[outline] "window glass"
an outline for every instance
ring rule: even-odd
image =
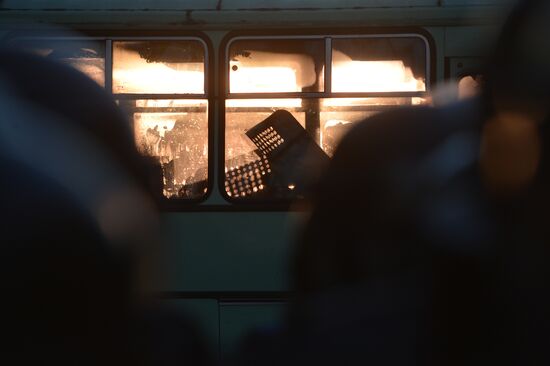
[[[185,40],[179,41],[174,40],[156,41],[113,41],[113,93],[168,94],[203,94],[205,90],[205,50],[203,45],[198,41]]]
[[[240,164],[247,163],[260,157],[254,152],[257,148],[247,135],[246,137],[246,132],[254,126],[270,116],[273,112],[279,109],[284,109],[290,112],[303,127],[305,127],[305,113],[301,107],[301,99],[242,99],[240,100],[228,100],[226,106],[226,124],[225,143],[226,168]]]
[[[421,104],[426,101],[422,98],[400,97],[369,98],[311,98],[249,99],[227,100],[226,110],[225,153],[225,192],[231,198],[254,200],[294,199],[306,196],[315,184],[320,174],[342,138],[356,123],[383,111],[399,106]]]
[[[203,43],[197,40],[149,40],[145,41],[113,41],[113,93],[120,98],[119,103],[127,113],[133,124],[136,145],[141,153],[158,160],[158,179],[162,186],[163,194],[168,199],[198,199],[206,196],[208,185],[208,102],[205,89],[206,51]],[[154,94],[174,94],[172,99],[164,99]],[[139,96],[131,94],[144,94],[148,97]],[[195,94],[200,94],[199,100]]]
[[[334,39],[332,43],[332,92],[413,92],[426,91],[426,46],[423,40],[417,37],[397,38],[384,37],[377,38]]]
[[[76,69],[85,74],[103,87],[105,84],[105,41],[81,40],[26,40],[19,43],[22,48],[33,53],[68,65]]]
[[[301,40],[257,39],[236,41],[230,44],[227,67],[229,78],[229,95],[225,102],[225,178],[224,189],[227,197],[243,201],[263,202],[300,199],[309,196],[341,140],[355,124],[383,111],[400,106],[424,104],[427,78],[427,52],[425,43],[421,38],[396,36],[373,38],[332,38],[332,67],[325,71],[324,60],[326,56],[324,39]],[[324,72],[330,72],[331,90],[324,90]],[[352,98],[337,98],[341,92],[359,94]],[[267,95],[261,99],[262,93],[281,93],[275,96]],[[248,93],[253,95],[241,96],[231,93]],[[386,92],[396,93],[390,96]]]
[[[352,127],[354,123],[364,120],[381,112],[400,106],[408,106],[424,104],[427,99],[418,97],[413,98],[409,97],[377,97],[373,98],[335,98],[325,99],[321,100],[320,129],[319,144],[328,156],[332,156],[334,153],[340,141],[344,136]]]
[[[280,99],[250,99],[228,100],[226,112],[225,179],[225,192],[229,197],[241,199],[264,200],[293,199],[305,196],[310,190],[323,166],[328,162],[328,155],[324,153],[315,140],[315,133],[309,133],[305,130],[311,124],[310,119],[318,119],[319,99],[310,100],[295,98],[282,98]]]
[[[207,100],[186,100],[133,100],[120,102],[133,122],[136,145],[143,154],[154,157],[158,159],[162,174],[163,193],[166,198],[183,198],[187,199],[200,198],[206,193],[208,173],[208,131]]]
[[[281,40],[272,39],[268,40],[240,40],[231,43],[229,54],[229,93],[264,93],[287,92],[314,92],[323,91],[324,77],[324,40],[320,39],[306,40]]]

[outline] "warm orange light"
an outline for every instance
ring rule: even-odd
[[[285,54],[255,51],[249,57],[238,56],[230,64],[230,93],[269,93],[302,92],[304,88],[316,84],[317,78],[312,58],[306,55],[296,54]],[[227,107],[257,107],[286,108],[299,107],[303,104],[301,98],[287,98],[285,99],[253,100],[227,100]]]
[[[392,106],[415,105],[422,105],[427,103],[427,99],[420,97],[371,97],[367,98],[337,98],[323,99],[321,104],[325,107],[355,106]]]
[[[296,92],[301,91],[296,80],[296,71],[288,67],[241,67],[236,63],[232,66],[236,71],[231,72],[231,92],[236,93],[257,92],[255,93],[268,92]]]
[[[314,85],[317,81],[318,76],[315,72],[315,68],[313,60],[310,56],[302,54],[288,54],[258,51],[255,51],[246,56],[237,56],[230,63],[230,93],[293,92],[302,92],[303,88]]]
[[[333,70],[333,92],[406,92],[425,91],[425,86],[424,81],[415,79],[413,74],[410,68],[405,67],[402,61],[351,61],[335,64]]]
[[[264,108],[297,108],[301,107],[302,103],[302,98],[294,98],[290,99],[288,98],[286,99],[228,99],[226,102],[226,106],[232,108],[249,108],[253,107]]]
[[[377,61],[354,61],[341,52],[336,51],[333,53],[332,86],[332,91],[337,92],[414,92],[427,90],[423,78],[415,78],[413,73],[410,67],[406,67],[403,61],[399,60]]]
[[[206,108],[208,102],[205,100],[183,99],[173,99],[157,100],[147,99],[145,100],[136,100],[136,107],[143,108],[166,108],[189,107],[201,107]]]
[[[335,51],[333,67],[332,92],[414,92],[427,90],[423,78],[415,78],[411,68],[405,66],[401,60],[379,61],[353,61],[340,52]],[[239,61],[230,62],[230,92],[235,93],[257,93],[298,92],[302,90],[304,82],[311,82],[310,78],[298,77],[302,66],[292,60],[286,64],[296,63],[296,66],[251,66]],[[293,99],[247,100],[227,100],[227,107],[298,107],[302,106],[302,100],[298,98]],[[388,105],[388,98],[383,97],[379,98],[369,98],[323,99],[323,106],[374,105]],[[420,98],[408,98],[408,102],[401,99],[398,104],[423,104],[424,100]]]
[[[294,92],[302,91],[297,81],[297,70],[290,67],[270,67],[262,66],[258,67],[250,66],[245,66],[240,62],[231,62],[230,89],[232,93],[248,93],[246,92],[261,93]],[[300,98],[289,98],[285,99],[274,99],[264,100],[258,99],[254,100],[250,99],[228,100],[226,103],[227,107],[260,107],[283,108],[300,107],[302,103]]]
[[[143,93],[152,94],[156,93],[167,94],[200,94],[204,93],[204,64],[200,62],[198,63],[181,63],[173,64],[154,62],[148,62],[140,57],[138,53],[129,51],[119,48],[115,48],[113,74],[113,92],[118,93]]]

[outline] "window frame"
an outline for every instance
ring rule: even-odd
[[[208,174],[207,183],[207,190],[205,194],[200,197],[183,199],[162,197],[160,202],[161,208],[170,211],[178,211],[186,206],[193,205],[197,205],[206,201],[212,193],[214,186],[213,178],[214,171],[213,156],[214,152],[213,146],[214,142],[213,135],[213,107],[214,101],[212,97],[213,93],[212,83],[210,81],[214,76],[211,72],[212,59],[208,44],[202,37],[195,36],[118,36],[116,37],[110,37],[106,42],[106,80],[105,87],[114,100],[118,101],[139,100],[206,100],[208,104],[206,109],[207,115],[207,142],[208,146],[207,169]],[[205,53],[204,64],[204,93],[200,94],[184,93],[164,93],[160,94],[142,93],[114,93],[112,80],[113,74],[113,42],[152,41],[199,41],[202,45]],[[129,122],[133,132],[134,121],[130,119]],[[107,76],[107,70],[109,70],[109,76]]]
[[[304,210],[299,201],[274,199],[259,200],[235,198],[227,195],[225,190],[226,110],[226,101],[234,99],[268,99],[299,98],[306,99],[341,98],[398,97],[424,97],[429,95],[436,76],[436,67],[435,42],[430,33],[421,28],[366,28],[362,29],[337,29],[328,33],[326,29],[320,30],[291,30],[264,32],[260,31],[237,31],[228,33],[221,43],[219,54],[220,85],[219,122],[220,127],[218,161],[218,189],[222,197],[235,208],[240,209],[262,211],[275,211]],[[426,90],[421,92],[332,92],[332,39],[368,39],[370,38],[418,38],[424,42],[426,57]],[[232,43],[239,40],[257,40],[315,39],[324,39],[325,52],[324,87],[323,92],[286,92],[230,93],[230,48]]]
[[[183,211],[192,210],[208,200],[215,188],[214,179],[215,170],[214,125],[215,104],[216,100],[215,95],[214,53],[212,43],[206,35],[200,32],[152,32],[115,31],[109,32],[83,31],[81,35],[60,35],[54,31],[50,34],[37,36],[30,31],[23,33],[19,33],[6,37],[8,42],[17,44],[18,42],[43,40],[48,41],[101,41],[104,46],[104,84],[103,88],[111,97],[114,101],[135,100],[199,99],[207,101],[207,126],[208,162],[207,171],[208,176],[206,193],[199,198],[179,199],[171,199],[163,196],[158,203],[162,211]],[[120,41],[157,41],[198,41],[204,48],[204,94],[173,94],[169,93],[163,94],[135,93],[113,93],[112,87],[113,73],[113,42]],[[134,138],[133,120],[128,120],[129,126]]]

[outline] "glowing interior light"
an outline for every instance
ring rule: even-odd
[[[189,107],[199,107],[206,108],[207,104],[207,100],[182,99],[173,99],[169,100],[167,99],[165,100],[136,100],[136,107],[143,108],[166,108]]]
[[[272,93],[281,92],[293,92],[302,90],[297,83],[296,70],[289,67],[259,67],[243,66],[238,62],[231,63],[231,93],[244,93],[252,91],[256,93],[268,92]],[[267,100],[255,99],[233,99],[227,100],[226,105],[229,107],[269,107],[273,108],[290,107],[300,107],[302,103],[301,98],[288,98],[284,99],[271,99]]]
[[[342,52],[333,51],[333,71],[332,90],[336,92],[414,92],[426,90],[425,82],[423,78],[415,78],[412,69],[406,66],[402,60],[372,61],[354,61]]]
[[[412,105],[420,105],[427,104],[429,99],[427,98],[418,97],[415,97],[411,98]]]
[[[348,121],[342,120],[329,120],[324,124],[324,128],[329,128],[334,127],[340,125],[344,125],[352,122]]]
[[[261,51],[246,52],[247,56],[237,55],[230,63],[230,93],[237,93],[260,92],[301,92],[304,88],[315,84],[318,77],[315,71],[313,59],[309,55],[301,54],[265,52]]]
[[[204,93],[204,64],[201,62],[172,63],[148,62],[142,58],[137,52],[128,51],[121,48],[115,48],[113,58],[114,62],[113,73],[113,92],[118,93],[145,93],[150,94],[159,93],[170,94],[174,93],[193,94],[200,94]]]
[[[239,66],[239,63],[234,63],[232,67],[231,80],[231,93],[244,93],[252,91],[257,92],[287,92],[300,91],[296,81],[296,71],[288,67],[245,67]]]
[[[287,54],[258,51],[253,51],[247,56],[237,56],[230,63],[230,93],[268,93],[301,92],[307,87],[314,85],[318,78],[312,58],[308,55],[300,54]],[[227,100],[227,107],[247,107],[296,108],[301,107],[303,101],[299,98],[286,98],[284,99],[256,100]]]
[[[428,99],[424,97],[369,97],[367,98],[331,98],[322,100],[322,105],[325,107],[343,107],[360,106],[391,106],[414,105],[422,105],[427,103]]]
[[[263,108],[297,108],[301,107],[302,103],[302,98],[294,98],[290,99],[230,99],[226,100],[226,106],[232,108],[262,107]]]
[[[144,67],[133,69],[121,69],[113,71],[113,91],[119,93],[135,93],[139,92],[154,93],[164,93],[166,94],[175,93],[200,94],[204,92],[203,83],[204,85],[204,76],[202,72],[198,71],[177,71],[172,69],[167,66],[159,64],[151,64],[150,67]]]

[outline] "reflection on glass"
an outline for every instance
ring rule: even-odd
[[[426,51],[424,43],[420,38],[375,38],[353,39],[337,39],[333,41],[332,62],[332,91],[337,92],[409,92],[426,91]]]
[[[20,46],[24,49],[30,52],[68,65],[80,71],[89,77],[104,88],[105,82],[105,43],[101,41],[79,40],[32,40],[20,42]]]
[[[129,112],[133,118],[136,145],[143,154],[156,157],[162,167],[164,195],[169,198],[199,198],[206,193],[208,173],[208,143],[207,100],[138,100],[130,102],[126,101],[124,106]]]
[[[324,40],[247,40],[233,42],[230,49],[229,74],[230,81],[229,89],[231,93],[292,92],[322,91],[324,79]]]
[[[205,51],[203,45],[197,41],[151,41],[113,42],[113,93],[136,93],[153,94],[157,93],[168,94],[203,94],[205,90],[204,84],[205,60]]]

